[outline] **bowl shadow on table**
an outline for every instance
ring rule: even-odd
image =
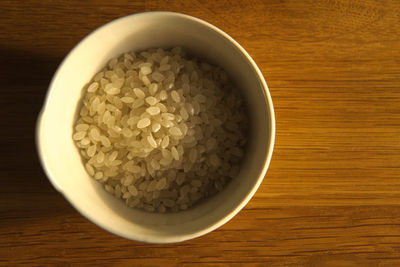
[[[54,73],[62,58],[53,55],[41,54],[25,50],[21,50],[0,46],[0,57],[3,61],[0,65],[0,79],[2,83],[2,95],[0,99],[0,111],[3,115],[0,125],[3,130],[0,134],[1,145],[0,162],[1,160],[0,176],[2,180],[0,191],[0,230],[8,224],[23,223],[29,223],[29,218],[42,218],[54,216],[72,209],[59,193],[55,191],[47,179],[40,165],[35,145],[35,133],[36,121],[45,97],[48,86]],[[7,218],[22,218],[25,220],[7,220]]]

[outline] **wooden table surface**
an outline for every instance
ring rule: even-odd
[[[342,0],[200,1],[126,1],[59,1],[45,0],[19,1],[1,0],[0,5],[0,76],[1,86],[0,109],[0,167],[0,265],[13,266],[18,264],[41,265],[57,265],[102,264],[120,266],[197,266],[201,263],[208,266],[400,266],[400,1]],[[97,27],[120,16],[151,10],[177,11],[195,16],[210,22],[230,34],[250,53],[266,78],[274,102],[276,115],[276,145],[269,170],[256,195],[236,217],[214,232],[193,240],[175,244],[155,245],[129,241],[105,232],[81,216],[49,183],[38,161],[34,141],[35,121],[51,78],[59,62],[79,40]]]

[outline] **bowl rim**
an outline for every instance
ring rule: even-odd
[[[43,104],[37,118],[35,133],[35,141],[40,163],[48,179],[55,189],[60,192],[75,209],[84,217],[94,224],[107,231],[118,236],[131,240],[157,244],[181,242],[205,235],[220,227],[229,221],[244,208],[257,191],[265,176],[271,160],[275,141],[275,117],[273,104],[269,89],[262,73],[253,59],[241,45],[225,32],[208,22],[190,15],[176,12],[162,11],[146,11],[132,14],[114,19],[96,28],[79,41],[67,54],[57,68],[53,76],[47,89]],[[252,188],[236,207],[229,213],[225,214],[222,218],[205,228],[189,234],[181,235],[176,235],[172,237],[163,237],[159,238],[151,236],[135,235],[135,233],[128,236],[121,230],[111,228],[91,216],[78,205],[75,204],[74,200],[67,195],[57,181],[46,162],[46,157],[42,149],[43,145],[40,137],[44,115],[49,102],[50,96],[60,72],[70,57],[79,47],[84,42],[99,31],[114,23],[129,19],[133,17],[148,16],[152,15],[163,15],[180,17],[184,19],[193,21],[211,29],[226,39],[238,49],[246,58],[257,75],[264,91],[268,108],[270,122],[269,129],[269,145],[263,168],[260,175]]]

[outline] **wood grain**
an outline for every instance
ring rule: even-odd
[[[117,266],[197,266],[201,263],[208,266],[400,266],[400,9],[400,2],[394,0],[384,1],[361,0],[347,1],[336,0],[206,1],[127,1],[122,0],[110,1],[15,1],[3,0],[0,4],[0,80],[2,84],[0,103],[0,141],[0,175],[2,182],[0,189],[0,265],[58,265],[102,264]],[[208,21],[225,31],[241,43],[256,61],[267,80],[275,105],[277,133],[275,150],[267,176],[255,196],[241,213],[221,228],[205,236],[179,244],[155,245],[128,241],[105,232],[83,218],[51,187],[38,162],[34,145],[34,126],[50,79],[60,61],[77,42],[96,27],[118,17],[133,13],[153,10],[168,10],[186,13]]]

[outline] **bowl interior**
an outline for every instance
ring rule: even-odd
[[[65,59],[54,76],[38,125],[38,147],[42,162],[51,182],[82,214],[101,227],[118,235],[135,240],[160,243],[181,241],[205,234],[223,224],[236,214],[249,200],[263,179],[271,156],[274,136],[274,121],[270,97],[261,74],[241,47],[225,34],[209,24],[186,15],[166,12],[151,12],[124,17],[99,28],[79,43]],[[83,166],[80,155],[71,138],[76,111],[82,96],[82,89],[97,72],[103,68],[109,59],[131,50],[138,51],[154,47],[171,47],[177,45],[182,46],[191,53],[223,67],[242,92],[246,102],[250,119],[249,141],[245,158],[239,176],[232,181],[224,191],[184,212],[166,214],[150,213],[126,207],[124,203],[106,192],[101,185],[88,176]]]

